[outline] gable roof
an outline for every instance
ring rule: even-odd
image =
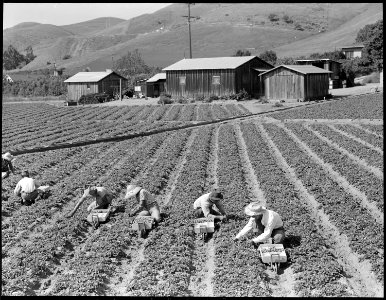
[[[295,61],[301,62],[310,61],[308,62],[323,61],[331,61],[341,64],[339,61],[334,60],[326,58],[322,58],[318,59],[299,59]]]
[[[223,57],[203,58],[183,59],[163,69],[163,71],[178,70],[191,70],[214,69],[234,69],[255,58],[261,59],[256,56],[236,56],[234,57]]]
[[[126,80],[126,78],[120,75],[113,71],[110,71],[106,72],[80,72],[71,77],[64,81],[64,82],[69,83],[89,82],[97,82],[101,80],[109,75],[113,73],[122,78]]]
[[[343,49],[358,48],[364,48],[364,45],[362,44],[360,44],[358,45],[344,46],[342,47],[342,51]]]
[[[259,74],[259,76],[266,74],[281,67],[283,67],[300,73],[305,74],[315,74],[328,73],[332,73],[331,71],[327,71],[327,70],[310,65],[281,65],[274,68],[263,73]]]
[[[166,80],[166,73],[159,73],[155,75],[146,81],[147,82],[155,82],[159,80]]]

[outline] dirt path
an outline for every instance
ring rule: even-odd
[[[354,155],[342,147],[328,139],[328,138],[319,133],[318,131],[311,128],[306,124],[305,123],[304,127],[314,134],[320,139],[325,142],[331,147],[337,150],[348,157],[354,162],[361,167],[367,171],[374,174],[379,179],[383,180],[384,176],[383,172],[380,169],[373,166],[368,165],[366,161],[365,161],[359,157]]]
[[[351,124],[351,125],[364,131],[367,133],[371,134],[382,139],[383,139],[383,136],[369,130],[363,127],[358,124]]]
[[[345,235],[341,235],[338,229],[329,221],[329,217],[324,212],[320,205],[316,200],[313,195],[309,194],[307,190],[302,183],[297,177],[293,168],[289,165],[260,123],[258,126],[266,142],[272,150],[278,164],[285,174],[286,178],[293,184],[299,195],[299,199],[306,205],[311,212],[312,217],[325,238],[333,243],[333,248],[335,255],[339,258],[339,262],[345,270],[347,274],[346,278],[351,289],[360,297],[378,297],[382,295],[383,288],[378,283],[374,275],[371,270],[371,264],[367,261],[360,262],[359,256],[351,250],[348,239]]]
[[[191,274],[189,285],[189,289],[191,292],[193,297],[213,297],[214,295],[212,281],[214,275],[215,263],[215,247],[214,238],[211,238],[206,244],[197,236],[195,240],[193,258],[192,257],[193,270]],[[207,177],[204,188],[206,192],[219,188],[218,184],[217,175],[218,155],[217,157],[218,149],[218,135],[220,126],[217,126],[214,130],[212,137],[209,157],[207,169]]]
[[[375,221],[382,225],[383,225],[384,221],[384,215],[377,207],[374,203],[370,202],[365,194],[352,185],[342,176],[338,172],[334,171],[331,165],[325,162],[319,157],[302,141],[290,130],[283,124],[278,121],[277,126],[284,129],[287,134],[296,142],[305,153],[307,153],[314,162],[322,167],[323,169],[333,181],[334,181],[349,194],[355,198],[361,201],[362,206],[367,209],[372,216],[373,216]]]
[[[359,138],[356,137],[350,134],[338,129],[332,125],[328,125],[328,127],[337,132],[359,143],[383,155],[383,150],[368,143]]]

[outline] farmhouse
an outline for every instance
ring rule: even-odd
[[[308,65],[281,65],[259,75],[262,79],[264,83],[265,98],[270,99],[285,100],[294,99],[305,100],[320,99],[328,95],[329,85],[329,76],[332,72],[320,68]]]
[[[342,51],[345,55],[347,59],[353,59],[357,57],[360,58],[362,57],[362,51],[364,47],[364,45],[354,45],[350,46],[342,47]]]
[[[111,70],[107,70],[104,72],[80,72],[71,77],[64,81],[67,85],[68,97],[67,95],[68,100],[78,101],[82,95],[92,94],[97,93],[101,93],[103,92],[112,95],[116,93],[122,94],[122,90],[127,87],[127,79]]]
[[[166,77],[166,73],[158,73],[146,81],[146,96],[149,97],[158,97],[161,93],[165,91]]]
[[[197,58],[193,59],[183,59],[170,66],[163,69],[166,73],[166,88],[168,93],[175,97],[183,96],[186,97],[191,97],[199,95],[207,96],[214,95],[221,96],[239,92],[244,89],[251,95],[258,97],[264,93],[262,83],[258,75],[263,72],[274,67],[272,65],[255,56],[240,56],[236,57]]]
[[[316,67],[324,69],[328,71],[331,71],[329,79],[329,87],[330,89],[341,88],[342,86],[342,79],[346,79],[342,77],[341,64],[340,62],[329,59],[306,59],[304,60],[296,60],[297,64],[302,65],[312,65]]]

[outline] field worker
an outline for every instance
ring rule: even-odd
[[[2,179],[7,178],[11,171],[14,175],[15,173],[14,168],[12,164],[12,160],[15,158],[8,152],[2,155],[2,173],[5,173],[3,174],[2,175]]]
[[[77,210],[80,205],[84,202],[86,198],[90,196],[96,199],[94,201],[88,206],[87,211],[90,212],[94,209],[107,209],[111,204],[112,200],[114,197],[112,193],[106,189],[107,188],[101,187],[92,186],[86,189],[85,189],[83,194],[74,208],[71,213],[67,215],[67,217],[71,217]]]
[[[245,214],[251,217],[245,227],[238,233],[234,239],[235,241],[238,240],[253,228],[257,228],[259,234],[256,238],[252,239],[252,244],[263,243],[268,239],[272,237],[274,244],[282,244],[285,237],[285,233],[282,220],[279,214],[274,211],[267,209],[258,202],[253,202],[245,207]]]
[[[14,194],[20,197],[21,197],[21,204],[24,205],[29,206],[34,203],[35,203],[35,201],[39,195],[39,193],[38,189],[40,185],[35,180],[30,177],[29,171],[23,171],[21,174],[22,179],[18,182],[14,191]]]
[[[213,191],[203,195],[196,199],[193,206],[194,210],[194,214],[195,218],[209,217],[213,217],[214,219],[223,220],[227,218],[225,211],[221,202],[223,199],[223,195],[219,192]],[[215,205],[219,211],[213,210],[213,205]]]
[[[156,223],[159,223],[161,220],[160,208],[153,195],[147,190],[139,186],[135,185],[127,185],[127,191],[125,197],[126,200],[134,197],[138,205],[133,209],[129,213],[130,218],[135,215],[139,212],[138,216],[152,216]]]

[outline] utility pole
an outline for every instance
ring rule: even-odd
[[[190,21],[192,18],[199,19],[199,17],[192,17],[190,14],[190,5],[193,4],[194,6],[194,3],[188,3],[188,16],[182,16],[185,17],[188,19],[189,38],[189,44],[190,54],[190,58],[192,58],[192,54],[191,37],[191,28]]]

